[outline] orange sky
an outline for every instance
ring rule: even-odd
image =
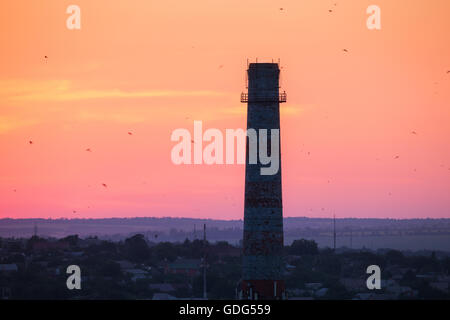
[[[49,0],[45,1],[9,0],[0,3],[0,217],[22,218],[172,216],[238,219],[243,218],[244,165],[176,166],[170,160],[172,130],[179,128],[193,129],[193,120],[202,120],[204,128],[246,128],[246,106],[238,101],[243,90],[246,59],[264,61],[281,58],[283,88],[288,94],[288,103],[281,106],[281,125],[284,216],[339,217],[450,217],[450,125],[450,2],[446,0],[411,0],[263,1],[212,0],[174,1]],[[382,30],[369,31],[366,27],[366,8],[372,4],[380,5]],[[68,30],[66,9],[71,3],[81,7],[81,30]]]

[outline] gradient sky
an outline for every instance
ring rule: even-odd
[[[204,128],[246,128],[246,106],[238,101],[244,88],[246,61],[268,61],[281,59],[283,88],[288,94],[288,103],[281,105],[281,126],[284,216],[409,218],[424,217],[450,217],[450,69],[450,2],[446,0],[326,0],[244,1],[231,0],[173,1],[49,0],[45,1],[9,0],[0,3],[0,217],[22,218],[172,216],[233,219],[243,218],[244,165],[176,166],[170,160],[172,130],[179,128],[193,129],[193,120],[202,120]],[[380,5],[382,30],[372,32],[366,28],[366,8],[372,4]],[[72,3],[81,7],[81,30],[68,30],[66,9]]]

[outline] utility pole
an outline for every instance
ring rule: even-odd
[[[203,240],[204,248],[203,267],[203,297],[206,301],[207,297],[206,276],[206,237],[206,224],[204,224],[204,231]]]
[[[334,251],[336,251],[336,224],[335,215],[333,215],[333,223],[334,227],[333,229],[334,229],[333,233],[334,243]]]
[[[352,229],[350,229],[350,249],[352,249]]]

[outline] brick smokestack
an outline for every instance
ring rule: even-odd
[[[256,164],[249,163],[249,138],[247,138],[246,159],[245,186],[244,230],[243,243],[243,275],[240,295],[242,299],[280,299],[284,298],[285,285],[283,279],[283,263],[282,258],[283,242],[282,186],[281,181],[281,158],[278,172],[273,175],[262,175],[260,169],[267,166],[260,163],[259,158]],[[279,104],[286,101],[285,93],[280,94],[279,85],[280,70],[278,63],[250,63],[248,69],[248,94],[242,93],[241,102],[248,102],[247,117],[247,129],[255,129],[259,134],[259,129],[267,129],[267,152],[270,153],[271,145],[271,129],[280,129],[280,119]]]

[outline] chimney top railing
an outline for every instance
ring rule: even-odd
[[[253,94],[249,96],[249,94],[247,93],[241,93],[241,103],[256,102],[272,102],[285,103],[286,101],[287,95],[285,91],[283,92],[278,94],[278,96],[276,95],[269,95],[265,94],[263,95]]]

